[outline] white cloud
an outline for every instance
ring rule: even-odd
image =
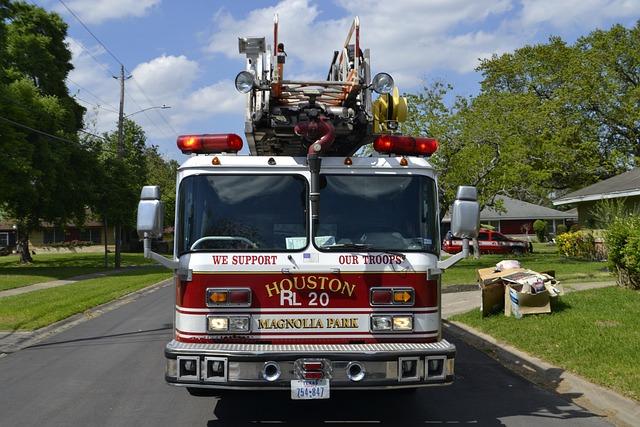
[[[178,56],[162,55],[151,60],[140,64],[133,69],[131,73],[137,84],[131,85],[131,89],[137,94],[140,92],[140,88],[154,101],[162,103],[179,97],[192,86],[199,73],[199,66],[197,62],[188,59],[183,55]]]
[[[87,24],[96,24],[113,19],[119,19],[131,16],[136,17],[140,17],[146,15],[153,7],[158,5],[161,0],[68,0],[64,3]],[[64,6],[60,5],[55,8],[57,12],[68,14],[68,12]]]
[[[161,139],[173,140],[175,136],[171,128],[175,129],[177,133],[188,133],[192,123],[202,120],[209,120],[218,114],[231,113],[241,118],[246,97],[236,91],[232,81],[222,81],[211,85],[200,87],[196,84],[201,68],[199,64],[185,56],[162,55],[145,62],[138,64],[131,72],[134,78],[126,81],[125,114],[134,114],[133,119],[142,126],[151,142]],[[119,83],[109,72],[106,63],[101,65],[97,63],[105,53],[102,48],[83,46],[79,41],[68,37],[67,42],[72,53],[74,69],[69,75],[68,84],[70,91],[87,110],[85,121],[90,130],[100,133],[113,131],[116,127],[119,98]],[[167,104],[171,109],[154,109],[138,114],[138,110]],[[170,126],[165,123],[165,119],[169,122]]]
[[[514,38],[485,31],[467,30],[470,23],[484,22],[490,16],[503,14],[512,8],[511,0],[440,0],[434,1],[412,0],[391,2],[379,0],[342,0],[338,3],[346,10],[345,18],[321,20],[319,6],[310,0],[283,0],[274,6],[253,10],[244,17],[235,18],[223,9],[214,16],[215,30],[206,49],[210,52],[238,59],[237,37],[245,36],[266,35],[268,43],[272,43],[273,14],[279,13],[279,41],[284,42],[288,54],[285,75],[317,75],[319,68],[324,76],[333,52],[341,47],[354,16],[359,15],[361,26],[361,47],[371,49],[372,72],[384,70],[396,74],[396,80],[402,88],[416,85],[425,73],[435,69],[453,69],[462,73],[472,71],[478,63],[478,58],[494,52],[501,52],[517,46]]]
[[[542,23],[548,23],[557,28],[561,28],[578,25],[591,27],[602,23],[607,19],[622,19],[631,17],[640,13],[640,1],[633,0],[522,0],[521,22],[526,26],[533,27]]]

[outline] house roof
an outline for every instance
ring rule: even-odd
[[[504,211],[499,212],[490,207],[486,207],[480,212],[480,221],[515,220],[542,219],[554,220],[552,219],[578,219],[577,211],[562,211],[534,204],[504,196],[496,196],[496,200],[502,200]],[[450,222],[450,217],[448,212],[443,219],[443,222]]]
[[[605,199],[627,197],[640,195],[640,168],[634,168],[634,169],[605,180],[601,181],[568,194],[553,201],[553,205],[561,205],[586,201],[591,201]]]

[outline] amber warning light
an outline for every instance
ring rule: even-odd
[[[379,135],[374,142],[374,149],[380,153],[384,153],[406,155],[429,156],[433,154],[438,149],[438,143],[436,139],[432,138],[391,135]]]
[[[243,141],[241,137],[235,134],[205,134],[201,135],[187,135],[179,136],[177,140],[177,147],[185,154],[202,154],[228,152],[237,152],[241,150],[243,146]]]

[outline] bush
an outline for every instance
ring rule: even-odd
[[[546,241],[547,231],[547,222],[543,220],[536,220],[533,224],[533,229],[539,242],[543,242]]]
[[[567,226],[564,224],[560,224],[556,226],[556,235],[558,236],[563,234],[567,232]]]
[[[592,232],[588,230],[582,230],[584,231],[568,232],[564,233],[556,237],[556,242],[559,253],[567,257],[593,260],[597,259],[597,253],[595,239]]]
[[[636,215],[628,215],[630,216],[621,217],[614,219],[609,226],[605,234],[605,240],[608,252],[608,263],[610,270],[618,273],[618,284],[622,286],[640,289],[640,216]]]

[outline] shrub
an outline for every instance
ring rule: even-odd
[[[560,224],[556,226],[556,235],[561,235],[567,232],[567,226],[564,224]]]
[[[605,234],[605,238],[608,254],[608,264],[610,269],[618,274],[618,285],[629,287],[636,289],[640,289],[640,216],[636,215],[628,215],[628,216],[616,218],[610,224]]]
[[[567,257],[593,260],[597,259],[597,254],[595,240],[592,232],[588,230],[582,230],[584,231],[567,232],[557,236],[556,239],[557,246],[559,253]]]
[[[547,232],[547,222],[543,220],[536,220],[533,224],[533,229],[539,242],[543,242],[546,240]]]

